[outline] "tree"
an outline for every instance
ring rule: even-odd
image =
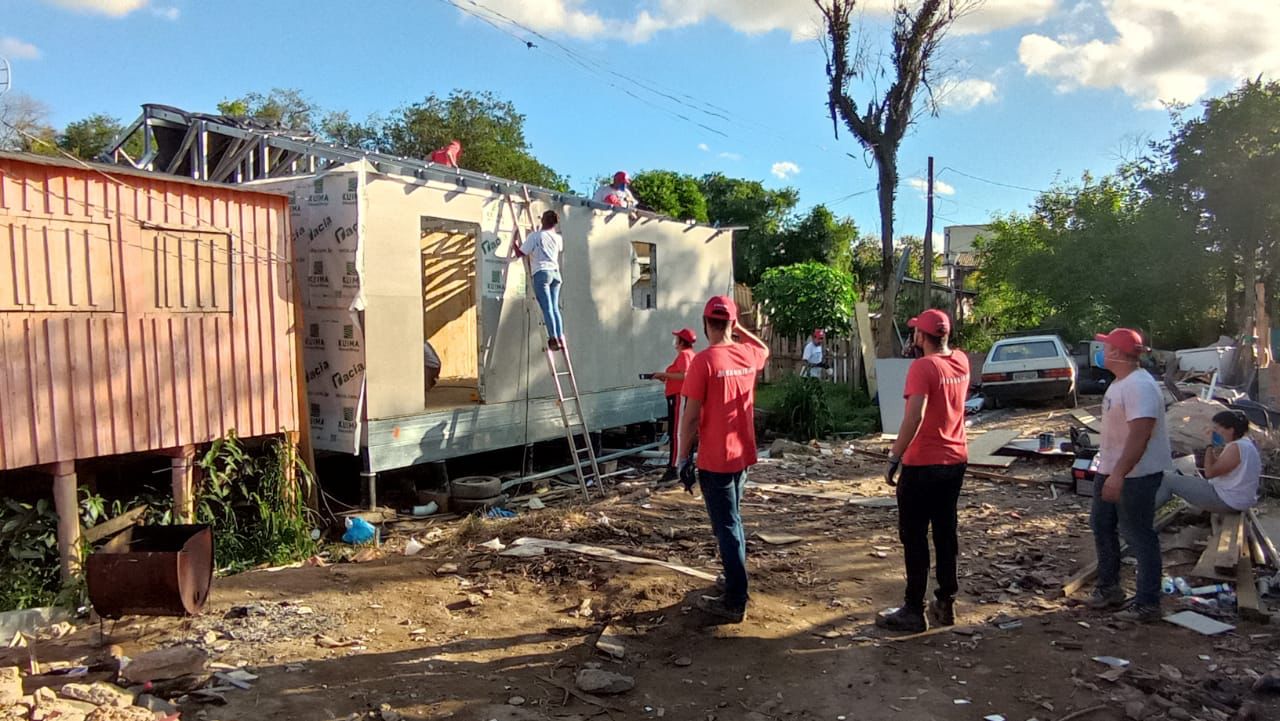
[[[767,269],[754,289],[755,294],[761,301],[776,334],[786,337],[805,335],[815,329],[824,329],[835,335],[848,332],[854,304],[857,298],[850,273],[817,262],[809,262]]]
[[[1226,96],[1205,101],[1203,116],[1178,124],[1166,142],[1156,145],[1157,157],[1138,172],[1147,190],[1155,196],[1166,197],[1172,205],[1194,218],[1211,253],[1212,268],[1216,269],[1227,310],[1228,327],[1234,331],[1242,328],[1247,317],[1252,315],[1255,282],[1264,281],[1273,296],[1280,291],[1280,206],[1274,201],[1280,193],[1280,81],[1264,82],[1260,80],[1247,81]]]
[[[318,109],[316,105],[304,97],[298,89],[275,88],[266,94],[251,92],[234,99],[225,99],[217,104],[218,111],[224,115],[239,118],[250,118],[263,121],[289,130],[311,132],[316,130],[315,119]]]
[[[641,203],[656,212],[681,220],[708,221],[707,201],[695,177],[664,170],[652,170],[639,172],[631,180],[632,190]]]
[[[97,113],[80,120],[69,123],[57,137],[57,144],[59,148],[77,157],[88,160],[97,159],[126,127],[117,119],[102,113]],[[131,147],[124,148],[131,158],[138,158],[142,148],[142,138],[140,132],[130,139]]]
[[[787,264],[800,263],[812,261],[823,263],[846,272],[850,271],[853,244],[858,236],[858,228],[851,218],[838,219],[822,204],[812,207],[809,212],[780,233],[778,255]]]
[[[792,188],[768,190],[758,181],[730,178],[718,173],[704,175],[698,182],[707,202],[708,221],[724,226],[746,226],[747,230],[734,232],[734,271],[736,281],[755,286],[767,268],[780,264],[776,253],[778,237],[799,200],[798,192]]]
[[[47,155],[57,155],[55,130],[48,122],[49,111],[45,104],[23,93],[8,93],[0,97],[0,149],[24,152],[32,152]]]
[[[384,133],[384,121],[376,116],[371,116],[364,122],[352,121],[347,111],[334,111],[326,114],[321,121],[319,131],[323,138],[335,144],[371,152],[380,152],[384,150],[387,142]]]
[[[921,89],[928,91],[932,101],[933,59],[947,31],[962,14],[976,5],[977,0],[923,0],[909,4],[907,0],[896,0],[892,34],[891,67],[886,69],[866,56],[866,47],[851,38],[851,22],[859,0],[814,0],[823,15],[826,34],[827,75],[829,80],[828,103],[834,126],[838,116],[872,157],[878,170],[878,195],[881,225],[881,267],[882,308],[885,316],[893,316],[898,288],[893,266],[894,205],[898,183],[898,151],[907,130],[916,120],[916,99]],[[880,323],[877,332],[877,351],[882,356],[894,356],[892,323]],[[850,87],[857,80],[871,83],[871,98],[861,112]],[[876,86],[876,80],[887,75],[892,81],[882,94]]]
[[[517,112],[513,105],[490,92],[453,91],[446,99],[431,94],[421,102],[399,108],[387,121],[383,129],[387,152],[397,155],[424,158],[453,140],[461,141],[464,150],[459,164],[462,168],[566,192],[569,186],[566,180],[534,157],[524,133],[525,116]]]

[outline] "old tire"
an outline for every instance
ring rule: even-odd
[[[481,500],[490,499],[501,495],[502,489],[502,483],[499,478],[490,476],[469,476],[453,480],[450,484],[450,497],[455,500]]]
[[[464,515],[486,510],[495,507],[504,507],[509,499],[504,495],[498,495],[493,497],[482,499],[453,499],[451,502],[451,508],[452,512]]]

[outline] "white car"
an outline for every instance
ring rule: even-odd
[[[1055,335],[1035,335],[1006,338],[998,341],[989,350],[982,369],[981,392],[995,405],[1014,400],[1044,400],[1061,399],[1065,407],[1075,407],[1077,403],[1077,367],[1062,339]]]

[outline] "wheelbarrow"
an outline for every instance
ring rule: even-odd
[[[166,616],[186,616],[200,613],[208,598],[213,578],[213,541],[211,527],[201,524],[189,525],[159,525],[134,527],[114,539],[103,549],[93,552],[86,561],[86,577],[90,602],[99,616],[106,619],[118,619],[125,615]]]

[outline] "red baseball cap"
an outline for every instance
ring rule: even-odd
[[[812,334],[815,339],[825,339],[825,331],[821,329],[815,329]]]
[[[929,309],[908,321],[908,327],[919,330],[931,336],[940,336],[948,334],[951,329],[951,320],[943,311],[936,309]]]
[[[615,183],[622,183],[624,184],[629,183],[629,178],[628,174],[624,171],[617,171],[613,177]]]
[[[703,316],[706,318],[723,319],[736,321],[738,316],[738,310],[734,301],[727,296],[714,296],[709,300],[704,308]]]
[[[696,342],[696,334],[690,329],[685,328],[672,332],[673,335],[682,340],[683,340],[692,345]]]
[[[1095,334],[1095,340],[1103,342],[1116,348],[1127,355],[1138,355],[1149,350],[1143,343],[1141,334],[1136,330],[1124,328],[1117,328],[1107,334]]]

